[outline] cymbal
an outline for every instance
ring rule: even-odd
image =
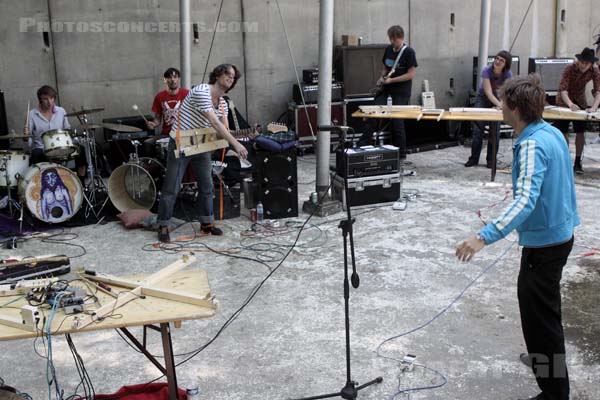
[[[125,125],[110,123],[102,123],[101,126],[105,128],[120,132],[140,132],[143,130],[141,129],[133,126]]]
[[[25,139],[31,137],[31,135],[17,134],[12,134],[12,133],[10,134],[0,135],[0,140],[11,139],[16,139],[20,138],[21,139]]]
[[[92,124],[90,123],[85,126],[83,125],[78,126],[76,129],[76,130],[81,131],[85,130],[87,126],[87,129],[96,129],[103,128],[103,126],[99,124]]]
[[[96,108],[94,109],[83,109],[78,111],[74,111],[70,113],[66,114],[67,117],[78,116],[99,112],[104,110],[104,108]]]

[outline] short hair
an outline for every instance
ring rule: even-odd
[[[404,38],[404,29],[399,25],[394,25],[389,28],[387,32],[389,38]]]
[[[502,57],[505,61],[504,67],[503,68],[503,72],[509,71],[511,68],[512,60],[512,56],[508,51],[504,50],[502,50],[495,55],[498,57]]]
[[[209,84],[214,84],[220,76],[224,75],[231,67],[233,69],[235,74],[233,83],[230,88],[226,92],[226,93],[233,89],[238,81],[241,77],[241,73],[235,65],[231,64],[221,64],[216,67],[212,71],[209,76]]]
[[[500,95],[501,99],[511,110],[518,109],[521,119],[528,124],[534,122],[541,120],[544,109],[546,96],[544,88],[541,84],[541,80],[539,74],[529,74],[528,76],[511,78],[505,81],[500,90]]]
[[[56,99],[57,95],[57,93],[55,89],[48,85],[44,85],[38,89],[37,94],[38,102],[41,98],[41,96],[48,96],[54,99]]]
[[[171,76],[175,75],[178,77],[182,76],[181,75],[179,70],[173,67],[169,67],[164,73],[164,75],[163,75],[165,79],[168,78],[173,77]]]

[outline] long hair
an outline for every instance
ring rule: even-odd
[[[233,69],[235,74],[233,83],[229,89],[224,93],[226,93],[233,89],[238,81],[241,77],[241,73],[235,65],[231,64],[221,64],[216,67],[212,71],[209,76],[209,84],[214,84],[220,76],[224,75],[231,68]]]
[[[500,57],[504,59],[505,62],[502,73],[503,72],[509,71],[511,68],[512,60],[512,56],[508,51],[504,50],[500,51],[496,54],[496,57]]]

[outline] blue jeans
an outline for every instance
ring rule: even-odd
[[[210,152],[203,153],[187,157],[175,158],[174,151],[176,147],[173,138],[169,142],[167,161],[166,173],[160,197],[157,222],[161,226],[168,226],[170,220],[173,214],[174,207],[181,184],[182,179],[188,165],[190,165],[198,183],[198,196],[197,203],[199,218],[201,224],[210,224],[214,222],[214,211],[213,206],[214,188],[212,178],[212,171],[211,156]]]
[[[468,161],[473,161],[476,165],[479,161],[480,155],[482,148],[482,139],[485,121],[474,121],[472,125],[472,138],[471,155]],[[493,152],[493,139],[496,139],[495,153],[498,154],[499,140],[499,130],[500,122],[489,122],[489,136],[487,146],[487,154],[486,159],[487,163],[492,163],[494,159]],[[476,98],[474,108],[493,108],[494,106],[484,94],[478,94]]]

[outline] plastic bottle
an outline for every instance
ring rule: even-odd
[[[388,95],[387,100],[387,106],[392,106],[393,104],[393,103],[391,95]]]
[[[264,211],[262,203],[259,201],[256,206],[257,216],[257,222],[262,222],[263,220],[264,214],[263,216]]]
[[[200,397],[199,382],[197,377],[193,377],[189,382],[187,385],[186,391],[187,399],[190,400],[198,400]]]

